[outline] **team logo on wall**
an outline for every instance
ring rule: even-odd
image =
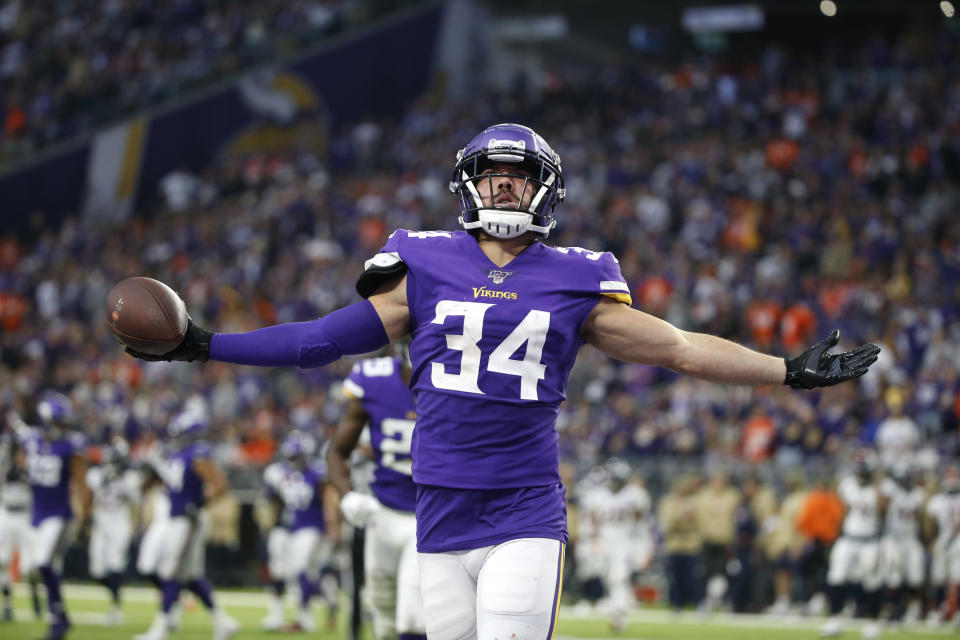
[[[228,156],[243,157],[248,155],[283,151],[305,147],[324,153],[327,146],[329,120],[325,106],[317,90],[307,79],[288,69],[259,69],[243,75],[237,84],[237,91],[243,103],[254,117],[251,124],[234,135],[226,142],[224,150]]]
[[[493,282],[493,283],[498,285],[503,283],[506,278],[513,274],[513,272],[498,270],[490,270],[488,276]]]

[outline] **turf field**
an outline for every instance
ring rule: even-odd
[[[556,640],[579,638],[627,638],[643,640],[809,640],[816,638],[822,619],[779,618],[722,614],[705,617],[692,613],[676,614],[662,610],[639,610],[631,616],[625,632],[613,634],[601,616],[579,615],[572,609],[562,607]],[[156,594],[147,588],[133,587],[125,589],[124,623],[118,626],[105,626],[102,620],[107,607],[105,590],[96,585],[68,585],[65,590],[68,609],[74,624],[69,640],[128,640],[148,627],[155,612]],[[259,620],[266,614],[264,594],[253,591],[225,591],[218,593],[220,603],[244,626],[235,638],[239,640],[275,640],[280,637],[308,637],[312,640],[329,640],[345,638],[345,619],[342,615],[336,630],[326,630],[324,605],[317,605],[318,632],[310,634],[269,633],[259,630]],[[0,640],[36,640],[45,634],[45,623],[35,620],[23,585],[18,585],[15,595],[15,622],[0,623]],[[170,636],[171,640],[209,640],[212,632],[209,617],[204,610],[188,598],[185,605],[181,629]],[[908,629],[886,629],[883,637],[898,640],[930,640],[938,638],[960,637],[960,633],[945,627],[932,629],[922,625]],[[859,623],[855,621],[848,624],[848,630],[841,638],[859,638]],[[364,629],[364,640],[373,640],[369,629]]]

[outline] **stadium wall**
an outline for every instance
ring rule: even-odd
[[[368,115],[400,114],[407,104],[427,88],[434,69],[434,56],[444,10],[443,4],[437,4],[389,18],[363,32],[330,43],[295,60],[270,69],[258,68],[215,88],[132,118],[81,141],[74,141],[26,165],[0,174],[0,231],[29,231],[29,214],[42,210],[48,224],[80,212],[86,217],[111,219],[125,216],[133,206],[141,206],[156,196],[158,182],[175,168],[200,169],[213,158],[232,147],[243,150],[270,136],[263,133],[282,125],[319,119],[324,129]],[[133,123],[145,130],[137,144],[116,143],[117,132]]]

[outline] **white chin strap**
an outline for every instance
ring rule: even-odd
[[[551,175],[545,184],[539,190],[530,204],[530,212],[517,209],[482,208],[482,199],[475,186],[464,171],[463,175],[464,183],[478,208],[477,212],[478,220],[467,223],[461,215],[458,220],[465,230],[481,229],[490,236],[505,239],[517,237],[528,231],[534,231],[546,237],[556,224],[556,220],[551,218],[547,226],[533,224],[533,212],[547,191],[547,187],[553,183],[555,176]]]

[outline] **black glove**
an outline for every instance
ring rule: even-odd
[[[188,325],[182,342],[174,349],[162,355],[152,355],[141,352],[129,347],[125,349],[127,354],[146,361],[186,361],[190,362],[197,361],[206,362],[209,358],[210,344],[213,333],[202,328],[195,324],[188,315]]]
[[[785,359],[787,371],[784,383],[795,389],[809,389],[833,385],[862,376],[877,359],[881,347],[871,342],[844,353],[831,355],[825,353],[839,342],[839,330],[835,329],[826,339],[810,348],[795,358]]]

